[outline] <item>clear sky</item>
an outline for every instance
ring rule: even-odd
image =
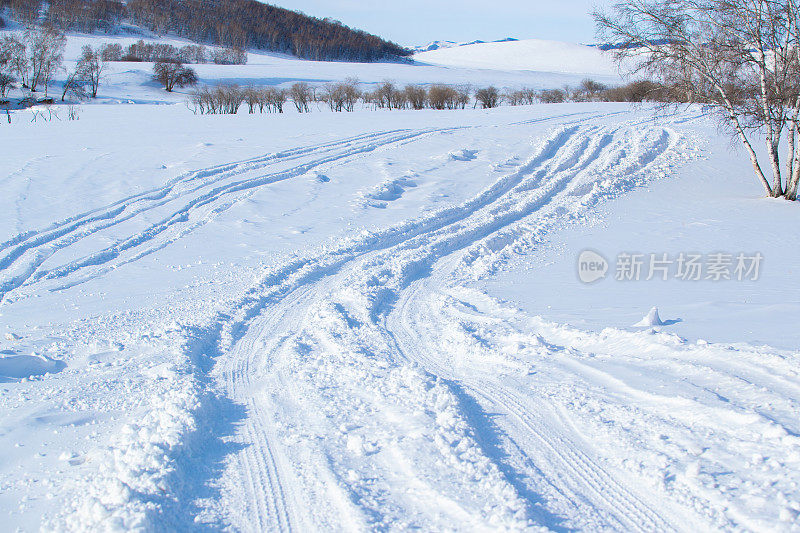
[[[495,40],[507,37],[524,38],[537,38],[575,42],[593,42],[595,37],[594,26],[590,13],[593,7],[611,4],[609,0],[263,0],[267,3],[302,12],[320,18],[334,18],[349,26],[367,31],[407,46],[422,45],[434,40],[469,41],[478,39]]]

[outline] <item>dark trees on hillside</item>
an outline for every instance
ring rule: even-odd
[[[0,0],[0,7],[9,6],[13,17],[28,27],[41,20],[63,31],[114,31],[125,18],[156,33],[178,35],[195,41],[240,50],[251,48],[294,54],[299,57],[316,60],[371,61],[395,58],[410,55],[410,51],[386,40],[327,19],[322,20],[252,0],[130,0],[126,3],[116,0],[51,0],[45,5],[42,0]],[[240,58],[224,59],[225,63],[238,63]]]
[[[9,6],[11,10],[11,17],[26,26],[32,25],[38,20],[43,3],[43,0],[5,0],[4,4]]]
[[[121,2],[113,0],[50,0],[46,19],[52,24],[64,30],[88,32],[101,31],[109,31],[119,26],[125,14],[125,7]]]
[[[295,12],[261,3],[255,0],[230,0],[211,2],[200,0],[129,0],[128,10],[133,21],[153,31],[164,33],[174,33],[197,41],[232,47],[263,49],[291,53],[299,57],[317,60],[348,60],[371,61],[410,54],[406,49],[375,36],[349,28],[336,22],[308,17]]]

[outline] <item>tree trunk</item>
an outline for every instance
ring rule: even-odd
[[[794,166],[789,178],[787,185],[785,196],[786,199],[793,201],[797,199],[798,185],[800,182],[800,152],[800,146],[797,146],[795,152]]]
[[[783,196],[784,192],[782,180],[782,174],[780,166],[779,147],[777,143],[770,140],[767,140],[767,146],[768,154],[773,173],[773,184],[770,193],[772,197],[779,197]]]
[[[790,122],[787,138],[789,149],[789,153],[787,173],[787,184],[785,194],[785,198],[792,201],[796,200],[797,196],[798,184],[800,180],[800,145],[797,141],[798,131],[798,122],[797,117],[798,113],[796,112],[794,117]]]
[[[773,190],[765,176],[758,160],[758,157],[750,142],[735,115],[731,115],[731,119],[736,129],[737,133],[747,150],[755,173],[759,180],[765,188],[768,196],[774,196]]]

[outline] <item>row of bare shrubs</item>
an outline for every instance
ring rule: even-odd
[[[222,85],[197,89],[190,96],[190,104],[197,114],[235,114],[243,103],[247,104],[249,113],[283,113],[285,104],[291,101],[299,113],[310,113],[312,103],[324,105],[334,112],[353,112],[359,102],[374,109],[451,110],[464,109],[469,105],[486,109],[498,107],[503,103],[514,106],[541,103],[587,102],[660,102],[679,101],[676,94],[665,87],[649,81],[638,81],[617,87],[609,87],[590,80],[584,80],[578,88],[551,89],[538,91],[529,88],[500,92],[495,86],[474,90],[468,86],[455,86],[436,84],[428,86],[410,85],[399,87],[389,81],[382,82],[373,91],[361,91],[357,79],[348,79],[342,82],[316,87],[304,82],[297,83],[288,89],[269,87],[240,87],[236,85]]]
[[[666,103],[673,102],[687,102],[687,96],[678,90],[649,80],[635,80],[624,85],[611,87],[587,78],[576,87],[568,87],[538,91],[530,89],[507,91],[503,96],[503,100],[510,105],[528,105],[536,103],[543,103],[547,104],[571,102],[629,102],[633,103],[652,102]]]
[[[283,113],[291,91],[272,87],[240,87],[236,85],[221,84],[214,87],[203,87],[191,92],[189,103],[195,113],[204,114],[236,114],[242,105],[246,103],[249,114],[260,113]],[[295,105],[300,109],[301,104],[296,100]]]
[[[403,88],[397,87],[392,81],[384,81],[373,91],[362,93],[361,98],[364,103],[376,109],[412,109],[416,110],[427,109],[445,110],[464,109],[471,101],[471,88],[467,86],[453,86],[437,84],[426,87],[414,85],[408,85]]]

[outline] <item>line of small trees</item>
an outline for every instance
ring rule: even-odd
[[[61,97],[63,102],[69,94],[75,98],[96,97],[106,68],[101,49],[84,46],[74,69],[70,72],[63,67],[63,56],[66,40],[64,34],[51,26],[31,27],[20,34],[9,34],[0,38],[0,97],[6,105],[5,97],[19,84],[23,92],[22,105],[34,104],[41,100],[36,95],[40,90],[43,94],[42,101],[49,101],[48,90],[52,80],[57,73],[63,70],[65,74]]]
[[[150,43],[140,40],[124,48],[119,43],[110,43],[102,46],[101,53],[105,61],[139,62],[178,61],[185,64],[198,64],[209,63],[231,65],[242,65],[247,63],[247,55],[245,51],[239,48],[223,48],[213,47],[209,50],[204,45],[186,45],[179,48],[172,45],[159,43]]]
[[[236,114],[243,104],[247,105],[249,114],[253,114],[257,111],[261,113],[284,113],[284,107],[288,100],[290,91],[271,87],[251,87],[241,88],[236,85],[221,84],[214,87],[203,87],[193,91],[190,97],[190,104],[195,113],[206,114]]]
[[[435,84],[429,86],[411,85],[400,87],[390,81],[384,81],[370,91],[362,91],[358,79],[348,79],[342,82],[330,83],[317,88],[305,82],[297,82],[288,89],[247,87],[241,88],[236,85],[220,85],[213,87],[202,87],[192,92],[189,98],[190,107],[198,114],[235,114],[243,103],[247,103],[250,114],[258,112],[283,113],[285,103],[291,101],[299,113],[310,113],[312,103],[329,108],[333,112],[353,112],[359,103],[373,109],[402,110],[421,110],[425,109],[448,110],[464,109],[468,106],[485,109],[495,108],[505,103],[513,106],[543,103],[586,102],[661,102],[674,101],[680,94],[654,82],[638,81],[617,87],[608,87],[592,80],[585,80],[576,88],[549,89],[539,91],[528,88],[500,92],[495,86],[475,90],[465,85],[456,86]]]
[[[42,88],[46,99],[49,84],[57,72],[61,68],[66,39],[62,32],[50,27],[25,30],[21,36],[13,34],[7,35],[0,39],[0,72],[3,76],[4,82],[3,96],[16,83],[18,75],[23,88],[27,89],[33,94]]]
[[[550,104],[572,102],[624,102],[637,103],[648,102],[671,103],[686,102],[685,94],[676,87],[670,87],[666,85],[648,80],[636,80],[623,85],[615,86],[609,86],[590,79],[585,79],[576,87],[567,86],[562,88],[547,89],[539,91],[527,88],[523,89],[506,91],[502,96],[502,100],[512,106],[540,103]]]

